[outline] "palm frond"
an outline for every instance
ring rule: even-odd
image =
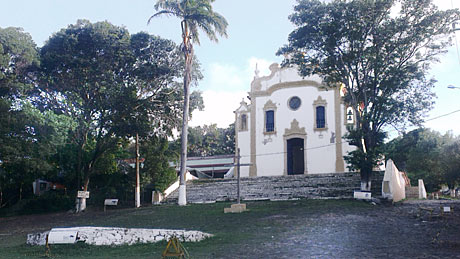
[[[147,24],[150,24],[150,21],[154,18],[162,15],[171,16],[177,16],[177,13],[172,11],[164,10],[162,10],[152,15],[148,20]]]
[[[199,45],[200,44],[199,35],[199,30],[204,31],[210,40],[217,42],[218,40],[218,36],[227,37],[226,29],[228,24],[225,18],[218,13],[213,11],[212,4],[215,0],[158,0],[154,6],[155,10],[159,11],[150,17],[149,22],[153,18],[162,15],[173,15],[187,22],[193,41]]]

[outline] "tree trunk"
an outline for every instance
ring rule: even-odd
[[[365,168],[367,169],[361,169],[361,191],[371,191],[371,185],[372,169]]]
[[[82,197],[84,198],[80,198],[80,205],[76,213],[81,212],[86,210],[86,197]],[[87,192],[89,184],[89,173],[85,178],[83,191],[86,192]]]
[[[19,193],[19,201],[23,200],[22,199],[22,193],[23,187],[22,189],[23,183],[20,184]]]
[[[139,165],[139,155],[140,157],[139,150],[139,136],[137,132],[136,135],[136,179],[135,198],[135,206],[136,208],[140,207],[140,175],[139,170],[140,172]]]
[[[187,154],[188,130],[189,108],[189,101],[190,97],[189,86],[191,80],[191,76],[193,53],[193,47],[190,41],[189,36],[188,29],[186,21],[182,21],[183,41],[183,48],[185,59],[184,87],[184,100],[182,121],[181,144],[180,171],[180,179],[179,194],[178,205],[183,206],[187,204],[186,197],[186,178],[185,180]]]

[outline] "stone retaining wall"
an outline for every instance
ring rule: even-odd
[[[302,175],[285,176],[267,177],[241,178],[240,185],[240,195],[243,200],[280,200],[300,198],[323,199],[331,199],[352,198],[354,190],[360,190],[360,177],[359,173],[332,173],[330,174]],[[237,183],[236,179],[202,179],[187,182],[187,201],[191,203],[197,203],[219,201],[231,201],[236,199],[237,193]],[[373,197],[381,196],[381,185],[383,178],[383,173],[373,173],[372,192]],[[166,202],[176,202],[178,195],[177,191],[170,195]]]
[[[79,242],[84,242],[91,245],[130,245],[138,243],[152,243],[164,240],[168,240],[173,236],[177,237],[182,242],[197,242],[213,236],[210,234],[198,231],[172,230],[166,229],[146,229],[124,228],[102,227],[75,227],[73,228],[65,228],[65,230],[73,230],[78,231]],[[27,245],[46,245],[46,237],[50,231],[40,233],[28,234],[27,239]],[[58,231],[63,229],[54,229]]]

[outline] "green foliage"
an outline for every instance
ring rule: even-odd
[[[350,130],[348,140],[360,150],[351,154],[349,161],[354,163],[351,167],[360,168],[363,179],[369,179],[371,165],[375,165],[380,158],[379,146],[382,142],[383,126],[405,127],[406,123],[417,124],[423,122],[423,116],[432,106],[434,80],[426,78],[430,64],[436,61],[438,56],[446,51],[446,47],[451,44],[452,24],[459,20],[460,14],[458,10],[439,11],[431,0],[372,0],[334,1],[327,3],[317,0],[298,0],[294,13],[289,17],[297,28],[289,35],[289,44],[281,48],[278,53],[287,55],[284,65],[293,64],[298,65],[300,75],[307,76],[319,73],[328,87],[343,87],[346,91],[344,98],[346,105],[354,108],[356,119],[355,127]]]
[[[443,146],[442,153],[442,157],[440,162],[445,182],[450,188],[458,187],[460,184],[460,138],[455,138],[457,139],[453,142]]]
[[[10,100],[18,97],[24,94],[26,90],[31,88],[30,81],[29,72],[32,72],[39,63],[38,55],[36,46],[29,34],[24,32],[21,28],[8,27],[4,29],[0,27],[0,98],[10,97]]]
[[[427,129],[418,129],[407,133],[391,141],[385,145],[385,155],[387,159],[392,159],[395,163],[399,170],[406,171],[412,183],[417,183],[418,179],[423,179],[428,191],[438,191],[442,184],[447,184],[452,187],[459,183],[460,177],[458,157],[460,156],[460,149],[458,149],[460,139],[449,134],[442,135],[438,132]]]
[[[235,147],[234,138],[235,135],[234,124],[230,124],[228,128],[218,128],[216,124],[193,127],[188,129],[189,156],[194,156],[199,157],[221,155],[234,154]]]
[[[169,149],[168,141],[163,138],[153,137],[143,141],[141,147],[142,157],[145,158],[144,167],[141,172],[142,181],[145,185],[149,184],[157,191],[163,192],[168,187],[175,181],[177,180],[177,174],[174,167],[171,167],[169,163],[171,161],[177,160],[177,154],[173,152]]]
[[[113,159],[112,153],[117,149],[120,140],[117,136],[122,135],[119,124],[127,122],[121,119],[131,115],[131,111],[123,107],[130,107],[134,89],[127,83],[134,61],[131,45],[131,37],[125,28],[115,26],[107,22],[90,23],[89,21],[79,20],[76,25],[71,25],[54,34],[46,43],[41,50],[41,96],[48,97],[40,99],[44,108],[48,107],[56,112],[71,116],[76,122],[77,126],[69,132],[71,137],[71,145],[66,148],[76,148],[71,153],[77,154],[72,167],[76,177],[78,189],[83,185],[84,191],[88,189],[90,178],[94,173],[104,173],[115,171],[116,163]]]
[[[116,102],[115,116],[117,123],[114,130],[118,136],[129,137],[139,134],[141,138],[153,134],[165,136],[171,135],[174,128],[179,126],[182,113],[183,94],[179,80],[183,76],[184,64],[183,57],[181,51],[174,42],[142,32],[131,36],[129,50],[130,48],[130,57],[127,61],[127,65],[128,69],[124,81],[126,85],[122,95],[118,95]],[[198,64],[192,74],[194,82],[202,77]],[[197,93],[200,99],[201,94]]]
[[[30,214],[45,213],[62,211],[66,211],[72,209],[75,201],[74,199],[67,195],[56,191],[49,191],[44,194],[40,196],[33,199],[26,200],[22,203],[22,207],[18,213],[21,214]]]
[[[180,83],[184,68],[184,60],[180,49],[171,41],[144,33],[130,35],[126,29],[106,22],[91,23],[85,20],[80,20],[52,35],[42,48],[39,56],[30,35],[17,28],[0,29],[0,207],[13,204],[31,193],[31,183],[36,177],[64,184],[72,194],[83,187],[87,188],[90,180],[94,186],[90,202],[97,202],[108,197],[116,197],[122,200],[132,193],[134,181],[132,170],[128,170],[120,161],[130,157],[127,147],[128,138],[138,133],[145,139],[155,136],[169,137],[179,125],[182,112],[183,90]],[[193,92],[190,109],[203,108],[203,101],[200,92]],[[202,78],[198,61],[194,63],[194,68],[191,72],[192,84]],[[170,179],[171,171],[165,168],[166,175],[159,178]],[[169,158],[159,158],[162,164]]]
[[[182,0],[178,1],[174,0],[158,0],[154,7],[157,13],[150,17],[149,22],[153,18],[162,15],[170,15],[175,16],[184,21],[186,21],[190,31],[190,36],[196,44],[200,45],[199,34],[200,30],[204,31],[209,39],[216,42],[218,41],[217,34],[221,36],[227,37],[226,29],[228,24],[225,18],[218,13],[213,11],[212,4],[215,0]]]

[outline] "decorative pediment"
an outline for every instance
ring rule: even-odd
[[[265,103],[264,108],[264,110],[276,110],[277,107],[275,103],[272,102],[274,101],[269,100]]]
[[[313,106],[325,106],[327,103],[326,99],[325,101],[321,96],[318,96],[317,101],[316,99],[313,103]]]
[[[284,135],[285,137],[293,135],[307,135],[305,128],[305,127],[300,128],[299,126],[299,122],[295,119],[291,122],[291,126],[289,129],[285,129],[285,133]]]

